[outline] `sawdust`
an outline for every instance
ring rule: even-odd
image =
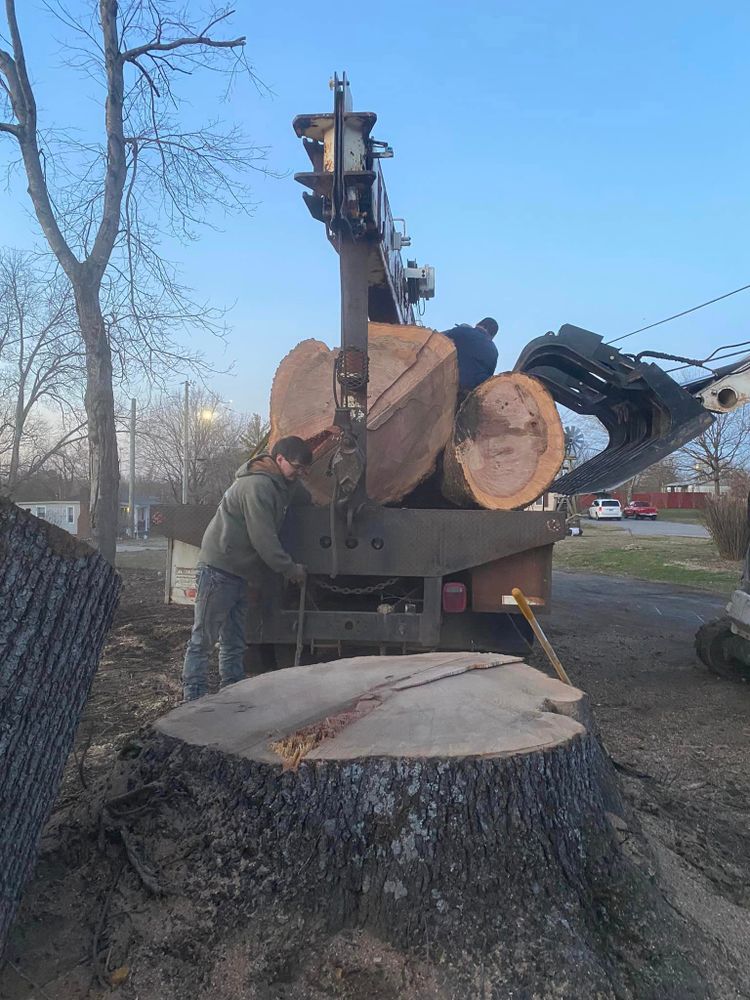
[[[325,741],[334,738],[348,726],[362,718],[381,704],[381,700],[377,696],[373,695],[360,700],[353,708],[328,717],[310,726],[301,729],[280,739],[271,742],[270,749],[281,757],[284,771],[297,769],[302,760]]]

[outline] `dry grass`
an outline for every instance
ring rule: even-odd
[[[708,498],[706,506],[703,511],[703,521],[717,547],[719,553],[724,559],[737,560],[744,559],[750,540],[750,525],[748,521],[748,508],[745,501],[730,497],[720,496]]]
[[[741,566],[736,562],[720,558],[713,539],[673,536],[634,535],[618,526],[600,525],[588,529],[583,521],[584,535],[580,537],[568,537],[556,544],[554,550],[554,568],[624,576],[726,593],[736,588],[741,572]]]

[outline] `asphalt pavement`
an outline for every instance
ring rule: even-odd
[[[704,525],[688,522],[682,522],[662,520],[650,521],[641,520],[637,521],[631,518],[620,520],[597,521],[583,516],[582,521],[583,531],[600,529],[604,530],[619,529],[628,531],[635,535],[668,537],[669,536],[708,538],[709,534]]]
[[[576,618],[588,628],[596,629],[603,621],[620,626],[642,627],[645,622],[655,628],[688,624],[696,627],[722,614],[731,595],[725,596],[672,585],[608,575],[561,571],[554,571],[553,575],[551,625],[558,619]]]

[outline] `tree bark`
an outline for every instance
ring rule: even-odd
[[[551,395],[537,379],[520,373],[504,373],[488,380],[472,391],[463,402],[456,416],[452,438],[445,451],[443,467],[442,493],[457,506],[477,505],[489,509],[509,510],[526,506],[545,492],[559,471],[565,455],[564,430]]]
[[[474,654],[424,654],[398,657],[363,657],[264,675],[171,712],[145,742],[140,757],[120,777],[124,787],[155,789],[167,805],[152,820],[136,821],[134,835],[156,856],[194,836],[207,846],[192,853],[181,894],[179,936],[191,912],[222,941],[231,933],[248,952],[247,936],[282,922],[294,948],[320,932],[314,949],[325,965],[326,938],[356,927],[396,949],[407,962],[425,954],[447,980],[438,996],[574,998],[701,997],[682,981],[673,989],[662,979],[662,963],[676,980],[686,971],[664,958],[663,934],[670,921],[645,875],[626,857],[621,846],[628,821],[609,762],[591,732],[584,694],[512,659]],[[625,952],[652,982],[649,989],[630,991],[620,960]],[[167,936],[159,942],[158,955],[170,953],[177,943]],[[216,961],[217,948],[208,945],[209,961]]]
[[[454,345],[439,333],[420,327],[370,323],[369,329],[368,450],[367,488],[369,498],[381,503],[398,502],[434,471],[437,459],[450,434],[457,396],[457,369]],[[270,406],[271,443],[287,435],[298,435],[311,443],[316,461],[306,482],[315,503],[329,503],[333,480],[326,472],[340,433],[334,425],[333,367],[337,352],[317,340],[302,341],[280,364],[273,383]]]
[[[4,830],[0,842],[0,952],[3,946],[24,882],[33,868],[38,842],[58,790],[64,767],[118,599],[120,581],[114,570],[101,556],[60,529],[34,517],[6,501],[0,500],[0,603],[3,611],[0,623],[0,809]]]
[[[89,282],[77,281],[74,285],[76,308],[86,352],[86,381],[85,404],[88,428],[91,524],[94,543],[105,558],[114,565],[119,514],[119,495],[120,475],[114,407],[111,352],[100,307],[98,284],[93,286]]]

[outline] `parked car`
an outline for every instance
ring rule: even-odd
[[[622,513],[625,518],[632,517],[636,519],[640,519],[644,518],[652,520],[656,520],[658,514],[658,510],[646,501],[636,500],[623,508]]]
[[[622,510],[620,502],[616,499],[612,498],[596,498],[592,502],[588,510],[588,517],[595,520],[610,519],[622,520]]]

